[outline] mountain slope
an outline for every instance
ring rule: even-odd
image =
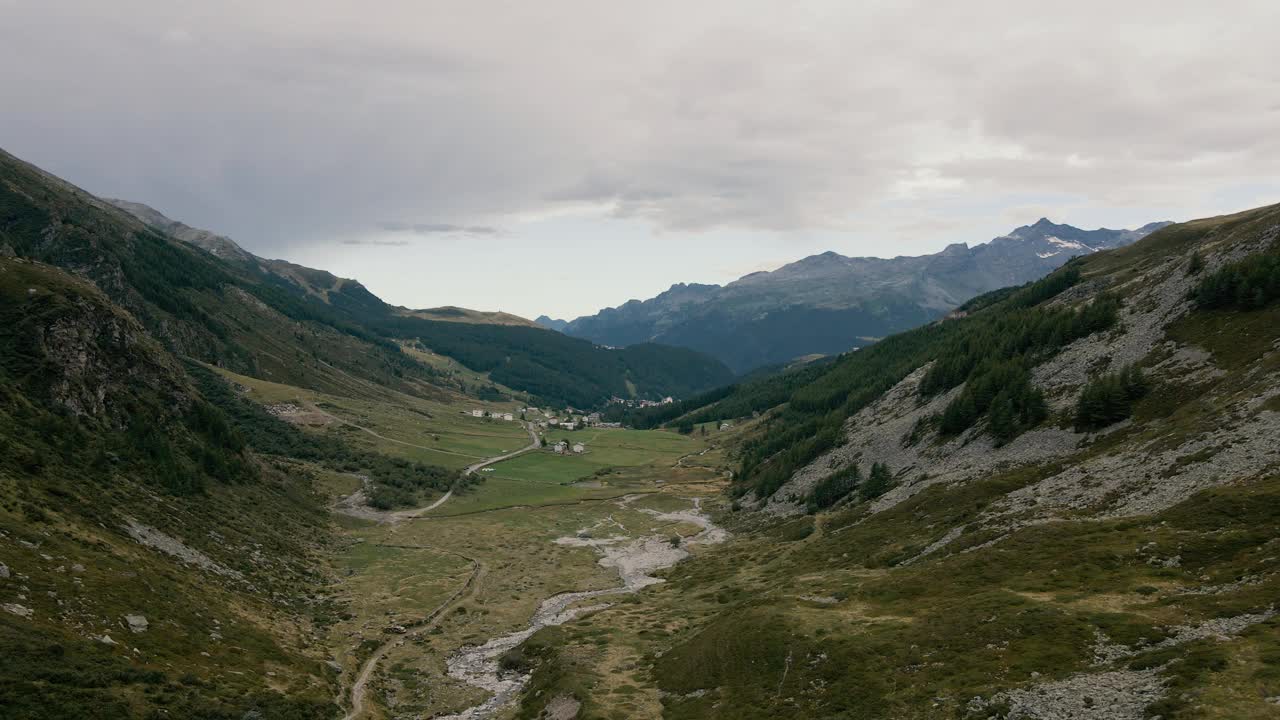
[[[383,302],[356,281],[283,261],[257,258],[223,237],[187,227],[139,204],[126,204],[155,227],[7,154],[0,154],[0,252],[54,264],[93,281],[111,300],[128,310],[171,351],[247,375],[343,395],[388,389],[422,396],[461,388],[455,379],[403,352],[402,343],[417,344],[453,358],[474,371],[487,373],[497,382],[557,404],[596,405],[612,397],[686,395],[729,381],[733,374],[716,360],[684,349],[611,351],[585,341],[529,326],[424,319]]]
[[[888,259],[847,257],[831,252],[806,258],[772,272],[753,273],[725,286],[680,284],[648,301],[633,301],[569,323],[563,332],[613,346],[654,341],[698,349],[718,356],[738,372],[811,354],[836,354],[935,319],[977,294],[1039,278],[1074,256],[1125,245],[1168,223],[1153,223],[1137,230],[1084,230],[1043,220],[973,248],[957,243],[934,255]]]
[[[333,679],[304,638],[314,631],[311,609],[319,571],[314,554],[327,537],[326,521],[307,478],[280,472],[251,454],[224,416],[196,391],[180,364],[132,317],[92,285],[55,267],[14,258],[0,258],[0,467],[0,646],[6,659],[0,672],[0,703],[7,718],[85,717],[126,718],[160,711],[191,718],[239,717],[254,712],[280,717],[323,718],[332,715]],[[271,668],[271,677],[239,670],[247,665]]]
[[[846,355],[814,377],[797,373],[746,383],[684,419],[738,421],[724,437],[736,448],[735,511],[725,517],[740,541],[676,570],[645,612],[645,628],[678,626],[668,637],[628,636],[653,662],[665,718],[922,717],[1029,719],[1270,718],[1280,697],[1280,448],[1274,440],[1280,429],[1280,205],[1167,227],[1129,246],[1080,258],[1042,281],[976,298],[954,316]],[[546,694],[584,679],[571,665],[547,667]],[[567,657],[591,641],[585,631],[564,641]],[[777,407],[752,420],[758,398]]]

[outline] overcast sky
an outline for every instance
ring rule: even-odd
[[[95,193],[148,203],[175,219],[227,234],[258,255],[285,258],[359,279],[387,301],[419,308],[446,304],[568,318],[657,293],[676,281],[720,282],[826,250],[877,257],[932,252],[951,242],[978,243],[1044,216],[1084,227],[1132,227],[1158,219],[1187,219],[1280,201],[1280,2],[982,2],[663,2],[481,2],[290,0],[0,0],[0,146]]]

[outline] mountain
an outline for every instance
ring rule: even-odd
[[[546,330],[517,316],[452,308],[410,310],[385,304],[359,282],[284,261],[258,258],[221,235],[190,227],[140,203],[112,201],[129,214],[113,213],[94,227],[97,232],[109,226],[117,242],[103,247],[138,249],[165,256],[168,267],[145,274],[139,268],[136,283],[114,281],[127,304],[164,333],[191,335],[174,347],[181,352],[242,373],[337,392],[350,382],[337,374],[353,373],[365,380],[410,392],[429,393],[442,385],[457,387],[436,369],[417,362],[402,351],[403,344],[443,355],[508,387],[554,404],[591,407],[614,397],[686,396],[729,382],[734,374],[715,358],[688,349],[657,344],[614,350]],[[27,181],[58,185],[68,201],[101,214],[108,205],[7,155],[7,168]],[[303,352],[319,358],[314,364],[282,363],[281,337],[296,333],[303,327]],[[170,236],[209,254],[176,254],[162,240]],[[17,253],[53,261],[52,244],[47,247],[18,248]],[[79,270],[103,277],[118,272],[98,263]],[[137,287],[151,288],[149,297],[132,299]],[[187,311],[186,296],[196,298]]]
[[[678,284],[650,300],[629,302],[571,322],[561,331],[614,347],[641,342],[658,342],[697,349],[717,356],[738,373],[812,354],[837,354],[938,318],[977,294],[1039,278],[1074,257],[1130,243],[1169,223],[1152,223],[1136,230],[1083,230],[1042,220],[972,248],[958,243],[932,255],[886,259],[846,257],[833,252],[808,257],[774,271],[751,274],[727,285]]]
[[[153,208],[144,204],[118,199],[104,198],[105,202],[125,211],[147,224],[172,237],[195,246],[223,259],[250,262],[262,260],[246,251],[228,237],[218,235],[210,231],[192,227],[169,218]]]
[[[477,408],[513,414],[531,398],[586,407],[611,397],[686,395],[725,383],[733,376],[721,362],[687,349],[646,344],[615,351],[501,316],[445,308],[417,314],[387,305],[354,280],[247,252],[227,238],[179,223],[141,204],[105,201],[0,151],[0,656],[0,706],[5,717],[330,718],[339,715],[340,665],[322,641],[336,624],[349,621],[351,602],[332,595],[336,527],[329,513],[338,493],[363,513],[407,507],[466,493],[480,480],[461,471],[476,460],[527,446],[529,434],[521,424],[472,417]],[[347,685],[367,650],[357,638],[348,663]]]
[[[541,315],[533,321],[540,326],[552,330],[563,332],[570,322],[562,319],[554,319],[545,315]]]
[[[516,315],[499,311],[495,312],[480,311],[452,306],[445,306],[436,308],[413,310],[402,310],[404,314],[431,320],[480,324],[509,325],[531,327],[539,327],[540,324]]]
[[[886,339],[826,366],[763,378],[680,405],[672,426],[719,426],[734,475],[735,507],[725,520],[737,541],[706,561],[680,566],[666,578],[674,588],[661,613],[620,641],[639,642],[654,627],[680,628],[645,646],[667,718],[937,717],[1006,719],[1273,717],[1280,688],[1280,453],[1280,205],[1166,227],[1131,245],[1078,258],[1042,280],[974,298],[949,318]],[[581,648],[600,627],[573,632],[562,644]],[[562,688],[586,679],[564,661]]]

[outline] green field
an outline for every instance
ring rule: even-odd
[[[671,467],[680,457],[698,451],[703,445],[693,438],[662,431],[642,431],[615,429],[593,429],[574,432],[549,431],[546,436],[549,445],[561,439],[570,443],[581,442],[587,447],[585,453],[558,455],[548,450],[528,454],[494,466],[494,477],[545,483],[566,483],[585,479],[606,468],[622,468],[648,466]]]
[[[302,411],[290,419],[308,432],[332,433],[359,447],[410,460],[452,468],[461,468],[483,458],[510,452],[528,444],[528,436],[519,423],[472,417],[469,413],[473,408],[495,412],[518,412],[517,403],[486,403],[444,393],[431,400],[385,391],[360,399],[338,396],[243,376],[219,369],[222,375],[247,390],[244,396],[265,406],[294,405]]]

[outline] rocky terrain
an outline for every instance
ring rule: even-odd
[[[1197,299],[1211,279],[1265,265],[1280,246],[1280,207],[1169,227],[1129,246],[1085,258],[1054,291],[999,292],[889,345],[847,356],[791,394],[791,402],[755,417],[739,417],[729,440],[743,457],[764,458],[740,470],[737,509],[726,521],[738,540],[720,562],[688,567],[676,581],[727,604],[690,633],[660,649],[656,667],[667,717],[952,717],[1015,720],[1118,720],[1273,717],[1280,692],[1277,598],[1280,593],[1280,314],[1263,290],[1235,294],[1243,308],[1213,309]],[[1000,436],[987,414],[958,431],[946,431],[948,414],[973,396],[967,381],[936,391],[925,390],[950,357],[942,352],[991,317],[1023,318],[1026,324],[1114,301],[1115,317],[1102,328],[1060,345],[1028,351],[1027,396],[1044,405],[1042,419]],[[1080,426],[1085,389],[1137,367],[1146,388],[1130,406],[1100,427]],[[834,418],[839,437],[807,460],[802,446]],[[759,491],[771,468],[802,459],[775,490]],[[717,417],[716,408],[750,407],[731,396],[693,414],[700,423]],[[792,433],[793,447],[762,444],[806,421],[820,428]],[[732,661],[712,646],[745,634]],[[870,467],[885,468],[889,481],[871,490]],[[769,618],[773,631],[756,627],[745,618]]]

